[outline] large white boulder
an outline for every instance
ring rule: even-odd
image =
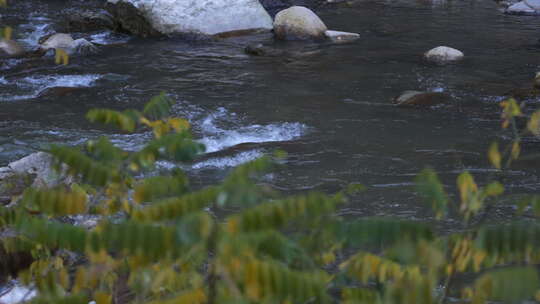
[[[194,34],[213,35],[230,32],[254,30],[272,30],[272,20],[270,16],[261,5],[258,0],[108,0],[109,3],[115,5],[125,3],[130,4],[137,9],[140,13],[150,24],[154,29],[163,34]]]
[[[437,63],[445,63],[458,61],[464,58],[463,52],[453,48],[445,46],[439,46],[428,51],[424,53],[424,57],[429,61]]]
[[[321,19],[312,11],[306,7],[298,6],[294,6],[281,11],[276,16],[274,22],[274,33],[278,39],[289,40],[299,40],[322,39],[326,38],[325,33],[328,29]]]

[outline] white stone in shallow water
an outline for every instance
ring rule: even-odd
[[[516,3],[508,7],[505,12],[509,14],[534,14],[538,12],[532,7],[528,5],[525,1],[521,1],[521,2]]]
[[[258,0],[108,0],[112,3],[123,2],[129,2],[139,10],[156,30],[164,34],[199,33],[210,35],[236,31],[253,30],[263,29],[268,30],[272,30],[272,19],[261,5]]]
[[[319,17],[312,11],[306,7],[298,6],[294,6],[281,11],[276,16],[274,22],[274,32],[277,38],[287,40],[302,40],[324,38],[327,27]]]
[[[457,61],[463,59],[464,55],[461,51],[450,47],[444,46],[439,46],[428,51],[428,52],[424,53],[424,57],[428,60],[434,62],[441,63]]]
[[[334,42],[347,42],[356,40],[360,38],[360,35],[356,33],[337,31],[332,30],[329,30],[325,31],[325,36],[329,39]]]
[[[41,48],[45,50],[54,49],[59,48],[65,50],[69,54],[73,54],[77,53],[82,54],[89,53],[93,53],[97,51],[97,48],[90,42],[83,38],[78,39],[74,40],[71,35],[63,33],[58,33],[53,35],[48,38],[41,44]]]

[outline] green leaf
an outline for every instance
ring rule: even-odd
[[[423,198],[426,203],[430,204],[432,208],[435,213],[437,218],[442,218],[447,212],[448,197],[444,190],[443,186],[434,170],[428,168],[423,170],[422,170],[416,178],[416,187],[417,191]]]
[[[135,129],[138,120],[134,118],[136,116],[134,111],[124,112],[124,113],[117,111],[105,109],[93,109],[88,112],[86,116],[89,121],[94,122],[98,122],[104,124],[108,124],[127,132],[133,132]]]
[[[163,92],[157,96],[153,97],[144,107],[143,114],[151,119],[155,120],[163,118],[169,115],[171,106],[175,103]]]
[[[513,267],[509,268],[499,269],[485,273],[474,282],[475,295],[473,299],[484,300],[494,300],[501,301],[505,303],[517,303],[532,298],[540,287],[540,281],[538,275],[537,270],[531,267]]]

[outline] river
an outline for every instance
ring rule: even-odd
[[[196,138],[206,144],[209,152],[224,152],[191,164],[160,163],[163,168],[181,166],[190,174],[195,184],[213,183],[223,177],[232,167],[277,149],[288,151],[287,162],[265,178],[271,185],[288,193],[309,190],[335,191],[353,181],[368,186],[368,190],[342,209],[340,213],[352,216],[387,215],[430,220],[432,216],[428,207],[420,202],[413,188],[414,176],[426,166],[436,168],[451,193],[458,173],[466,168],[481,181],[493,173],[486,159],[487,148],[493,140],[507,141],[509,133],[501,132],[499,103],[508,89],[530,82],[540,65],[539,17],[508,16],[501,13],[494,1],[352,1],[347,5],[322,9],[317,12],[329,28],[359,33],[362,37],[354,43],[342,44],[274,41],[270,33],[211,41],[186,41],[178,39],[141,39],[105,32],[72,35],[104,44],[99,54],[72,58],[68,66],[55,65],[53,56],[36,59],[0,61],[0,166],[54,142],[75,145],[104,134],[111,136],[117,144],[127,149],[135,149],[150,138],[150,133],[128,135],[116,133],[84,121],[84,114],[93,107],[107,107],[115,109],[140,108],[152,96],[164,90],[176,101],[174,113],[191,121]],[[15,37],[30,47],[36,45],[38,38],[50,32],[62,21],[61,12],[65,5],[62,1],[20,0],[5,10],[4,21],[15,29]],[[429,109],[393,107],[392,98],[405,90],[442,91],[452,96],[452,103]],[[510,193],[537,192],[540,188],[538,167],[528,163],[509,171],[502,177]],[[422,61],[422,53],[438,45],[447,45],[465,52],[465,61],[443,67]],[[246,55],[242,49],[249,43],[260,43],[290,52],[291,56],[261,57]],[[82,87],[68,96],[38,97],[41,91],[54,86]],[[539,141],[528,138],[525,152],[538,151]],[[529,100],[528,109],[538,107],[538,100]],[[234,150],[226,149],[242,143],[253,143]],[[499,213],[506,213],[503,205]]]

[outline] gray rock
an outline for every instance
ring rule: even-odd
[[[538,89],[539,87],[540,89],[540,72],[536,72],[535,78],[534,79],[533,86]]]
[[[538,11],[539,9],[540,11],[540,0],[525,0],[524,2],[530,7]]]
[[[188,34],[193,33],[210,36],[230,32],[247,32],[251,30],[272,30],[272,19],[257,0],[194,0],[190,1],[182,0],[108,0],[108,10],[113,12],[115,20],[121,24],[123,28],[135,34],[143,34],[148,37],[159,33],[167,35],[172,34]],[[123,15],[119,13],[118,5],[125,11]],[[129,5],[137,10],[128,9]],[[116,20],[118,17],[126,20]]]
[[[40,40],[40,47],[45,50],[60,48],[66,50],[72,48],[74,41],[74,40],[71,35],[63,33],[58,33],[43,37]]]
[[[325,36],[330,40],[333,42],[337,43],[350,42],[356,40],[360,38],[360,35],[356,33],[345,32],[339,31],[328,30],[326,31],[325,32]]]
[[[394,99],[394,103],[399,106],[433,106],[445,103],[449,101],[449,96],[443,93],[439,92],[433,92],[411,91],[405,91]]]
[[[17,57],[22,56],[26,53],[25,52],[24,48],[18,43],[16,41],[12,40],[1,39],[0,42],[0,56],[2,55],[6,57]]]
[[[428,51],[424,53],[424,57],[429,61],[442,64],[450,62],[455,62],[460,60],[464,58],[464,54],[460,51],[456,49],[445,46],[439,46]]]
[[[62,49],[70,55],[77,54],[83,54],[96,53],[98,49],[95,45],[83,38],[78,39],[74,40],[71,35],[63,33],[57,33],[40,39],[40,48],[45,51],[52,49]]]
[[[311,9],[314,9],[325,4],[327,4],[327,0],[259,0],[262,6],[267,10],[269,14],[273,17],[280,11],[288,8],[294,6],[302,6],[307,7]]]
[[[44,152],[38,152],[29,155],[19,160],[9,163],[7,167],[0,168],[0,181],[5,180],[17,175],[22,176],[33,176],[31,185],[38,187],[53,187],[62,184],[68,184],[72,182],[71,178],[67,177],[63,174],[58,172],[52,168],[53,162],[52,156]]]
[[[289,40],[299,40],[322,39],[326,38],[325,33],[328,30],[326,26],[316,14],[308,8],[299,6],[295,6],[279,12],[276,16],[274,22],[274,33],[278,39]]]
[[[506,14],[523,15],[540,15],[540,1],[536,0],[524,0],[509,6],[505,11]]]

